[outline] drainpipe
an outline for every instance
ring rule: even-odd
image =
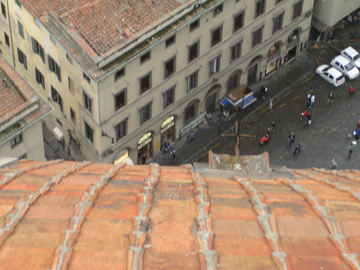
[[[16,68],[15,65],[15,57],[14,48],[13,37],[11,27],[9,7],[8,0],[6,2],[7,7],[8,19],[10,33],[11,45],[12,52],[13,58],[13,64],[14,68]]]

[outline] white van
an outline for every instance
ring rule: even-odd
[[[340,54],[346,58],[351,62],[359,69],[360,69],[360,55],[355,49],[350,46],[340,52]]]
[[[359,70],[356,68],[354,66],[349,60],[344,57],[340,55],[338,56],[337,56],[331,60],[330,65],[336,68],[351,80],[352,80],[356,79],[359,75]]]

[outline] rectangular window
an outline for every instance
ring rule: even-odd
[[[279,15],[273,19],[273,34],[278,31],[282,29],[283,22],[283,18],[284,14],[280,14],[282,15]]]
[[[23,65],[26,70],[27,68],[27,59],[25,54],[18,48],[17,50],[18,52],[18,58],[19,62]]]
[[[197,87],[198,83],[198,71],[195,72],[191,74],[187,77],[187,92],[189,92],[195,88]]]
[[[221,42],[222,38],[222,26],[218,28],[217,29],[212,31],[211,47],[212,47]]]
[[[92,100],[84,91],[83,93],[84,106],[91,114],[92,112]]]
[[[66,53],[66,58],[72,66],[73,62],[73,61],[71,57],[67,54]]]
[[[76,126],[76,114],[74,110],[70,107],[70,112],[71,120]]]
[[[198,57],[199,51],[199,41],[197,42],[196,43],[189,46],[189,62],[190,62]]]
[[[126,105],[126,89],[123,90],[123,91],[115,95],[115,112],[118,111],[118,110]]]
[[[164,77],[167,78],[173,74],[175,73],[176,67],[176,58],[174,57],[166,62],[165,63],[165,72]]]
[[[263,27],[260,28],[252,33],[252,48],[254,48],[254,47],[262,42],[262,39]]]
[[[172,89],[167,90],[164,94],[164,109],[168,106],[174,103],[175,87],[170,88]]]
[[[60,82],[61,80],[61,71],[60,67],[49,54],[48,57],[48,62],[50,71],[51,71],[57,74],[57,76]]]
[[[149,90],[150,88],[151,90],[151,71],[150,73],[146,75],[140,79],[140,94],[142,94]]]
[[[15,0],[15,2],[21,9],[21,4],[19,0]]]
[[[230,76],[228,81],[227,90],[228,92],[235,89],[235,88],[239,86],[239,80],[240,76],[238,72],[237,71],[234,75]]]
[[[60,95],[56,89],[52,86],[51,87],[51,92],[52,100],[58,104],[60,108],[61,111],[63,111],[62,104],[62,99]]]
[[[4,31],[5,42],[8,47],[10,47],[10,42],[9,37]]]
[[[73,95],[75,93],[74,84],[73,80],[69,77],[68,78],[68,86],[69,90]]]
[[[214,75],[220,71],[220,56],[219,56],[215,58],[210,61],[209,64],[210,72],[209,77],[213,76]]]
[[[173,36],[167,39],[165,43],[165,46],[166,48],[173,44],[175,44],[175,35],[173,35]]]
[[[218,5],[218,6],[214,8],[213,15],[214,17],[219,14],[223,11],[223,4],[222,4]]]
[[[83,78],[90,84],[91,84],[90,77],[88,76],[83,72]]]
[[[24,135],[20,134],[16,136],[10,141],[11,148],[15,148],[14,147],[22,142],[23,142],[23,136]]]
[[[45,81],[44,77],[40,71],[36,68],[35,67],[36,82],[42,85],[42,88],[45,89]]]
[[[91,142],[92,144],[93,142],[93,136],[94,130],[88,125],[86,121],[84,121],[85,130],[85,134],[86,138],[90,140]]]
[[[20,36],[24,39],[24,29],[22,24],[18,21],[18,32]]]
[[[231,52],[231,56],[230,63],[231,63],[235,60],[241,57],[241,52],[242,42],[243,41],[239,42],[234,45],[230,48]]]
[[[196,21],[190,24],[190,32],[191,32],[199,27],[199,20]]]
[[[146,105],[140,109],[140,124],[142,124],[151,119],[151,106],[152,104],[150,103]]]
[[[242,12],[239,14],[234,15],[234,32],[238,31],[239,29],[243,28],[244,24],[244,12]]]
[[[7,17],[6,12],[6,8],[4,4],[1,2],[1,6],[2,14],[6,19]]]
[[[140,64],[142,64],[151,58],[151,53],[150,51],[146,53],[140,57]]]
[[[125,74],[125,68],[122,68],[122,69],[116,72],[114,76],[115,83],[118,79],[119,79],[123,77]]]
[[[127,119],[126,119],[115,126],[116,140],[117,141],[118,141],[122,138],[126,136],[127,132]]]
[[[266,1],[265,3],[266,0],[257,0],[255,10],[255,18],[259,17],[261,15],[265,12],[265,5]]]
[[[45,63],[45,56],[43,47],[33,38],[31,38],[32,42],[32,46],[33,50],[36,54],[40,55],[44,63]]]
[[[293,20],[294,20],[299,17],[301,16],[302,12],[303,5],[303,1],[300,1],[296,3],[293,6]]]

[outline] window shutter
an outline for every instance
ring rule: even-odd
[[[43,62],[44,63],[45,63],[45,59],[44,50],[39,44],[40,50],[40,54],[42,58]]]
[[[21,64],[21,62],[20,51],[18,47],[17,49],[18,55],[18,59]]]
[[[40,75],[42,79],[42,86],[44,90],[45,88],[45,80],[43,75],[42,74]]]
[[[60,110],[63,111],[62,104],[62,99],[60,95],[58,93],[58,100],[59,98],[58,102],[60,106]]]
[[[51,59],[50,55],[48,55],[48,63],[50,71],[54,71],[52,69],[52,57]]]
[[[36,81],[39,82],[40,81],[39,78],[39,74],[37,69],[35,67],[35,73]]]
[[[37,53],[36,48],[36,46],[34,38],[31,37],[32,46],[33,52]]]
[[[23,54],[24,66],[26,70],[27,68],[27,59],[25,54]]]
[[[59,66],[57,64],[57,75],[60,82],[61,82],[61,71]]]

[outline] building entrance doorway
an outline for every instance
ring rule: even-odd
[[[257,72],[258,64],[255,65],[250,68],[249,67],[248,74],[248,80],[247,84],[248,86],[256,82]]]

